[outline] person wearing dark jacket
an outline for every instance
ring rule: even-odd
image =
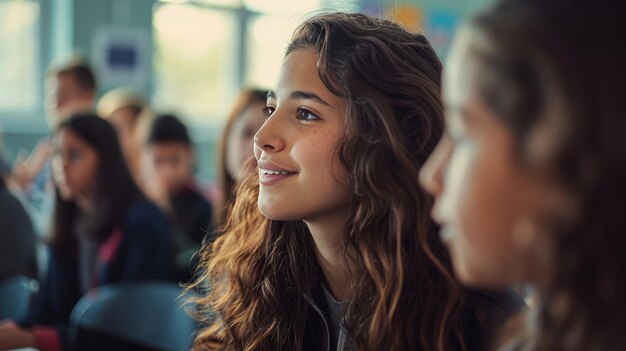
[[[0,155],[0,271],[0,280],[17,275],[21,275],[36,278],[37,274],[36,249],[36,234],[31,220],[23,206],[14,194],[9,190],[4,178],[10,174],[10,169]]]
[[[172,233],[175,247],[174,278],[179,282],[185,283],[189,281],[195,272],[197,261],[196,253],[200,248],[205,236],[210,242],[213,225],[213,207],[196,188],[193,178],[194,156],[193,146],[185,125],[175,116],[166,114],[157,116],[150,127],[145,148],[145,156],[147,160],[146,178],[144,184],[147,193],[169,216],[172,226]]]
[[[0,326],[0,349],[34,347],[42,351],[67,349],[71,347],[67,334],[68,319],[74,305],[84,294],[101,285],[125,281],[166,280],[170,278],[172,248],[167,219],[155,205],[146,200],[133,181],[124,161],[114,130],[108,122],[92,114],[74,115],[60,125],[54,136],[53,176],[57,187],[54,217],[51,239],[51,254],[46,278],[33,306],[27,315],[15,321],[4,322]],[[106,341],[106,336],[100,335],[101,340]]]

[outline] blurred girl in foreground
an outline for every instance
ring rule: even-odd
[[[525,283],[535,285],[540,306],[526,327],[505,333],[500,346],[506,350],[626,350],[626,304],[623,299],[626,294],[626,190],[624,181],[626,177],[626,89],[626,52],[621,46],[626,28],[620,2],[602,1],[591,6],[586,1],[540,0],[502,0],[462,28],[452,51],[444,91],[447,114],[447,130],[421,174],[422,183],[437,198],[433,217],[443,225],[442,234],[451,251],[455,269],[460,279],[471,286],[500,288]]]

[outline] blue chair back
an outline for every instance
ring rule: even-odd
[[[9,319],[14,319],[22,317],[28,313],[29,306],[35,289],[33,280],[24,276],[19,275],[0,280],[0,320]]]
[[[173,283],[151,282],[135,282],[131,283],[120,283],[102,286],[90,292],[80,299],[71,312],[69,331],[70,342],[76,338],[79,328],[91,330],[104,333],[159,350],[187,350],[191,347],[197,324],[182,308],[179,298],[182,292],[182,288]]]

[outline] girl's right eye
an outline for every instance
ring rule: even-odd
[[[266,106],[268,107],[263,108],[263,113],[266,118],[268,118],[274,112],[275,108],[270,106]]]

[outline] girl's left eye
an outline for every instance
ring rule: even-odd
[[[270,106],[267,106],[263,108],[262,111],[265,118],[269,118],[273,112],[274,112],[275,108]]]
[[[305,121],[309,121],[318,120],[321,119],[316,115],[310,111],[305,109],[300,108],[297,112],[297,119]]]

